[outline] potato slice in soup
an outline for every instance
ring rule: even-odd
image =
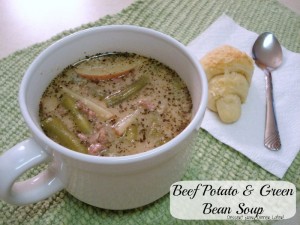
[[[84,62],[75,67],[75,72],[81,76],[82,77],[93,80],[102,80],[111,79],[123,76],[128,74],[135,69],[135,65],[127,61],[121,62],[123,61],[120,62],[115,63],[117,64],[108,64],[104,63],[100,64],[92,65],[89,64]]]

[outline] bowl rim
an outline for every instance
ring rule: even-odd
[[[19,93],[19,103],[22,115],[27,125],[36,138],[37,138],[52,149],[52,151],[56,151],[70,158],[96,164],[107,164],[111,165],[120,164],[127,164],[144,161],[164,154],[179,144],[195,130],[199,130],[206,109],[207,101],[207,95],[208,87],[205,73],[201,65],[182,43],[164,33],[148,28],[132,25],[105,25],[107,26],[94,27],[79,31],[76,32],[62,38],[52,44],[43,50],[33,61],[28,68],[21,82]],[[162,39],[168,42],[181,51],[191,62],[197,71],[197,75],[200,76],[201,86],[202,90],[201,94],[200,103],[193,118],[187,127],[179,134],[167,143],[153,149],[144,152],[131,155],[111,157],[105,157],[95,156],[79,153],[62,146],[46,136],[40,128],[36,126],[28,111],[26,103],[26,91],[29,86],[30,80],[30,75],[35,69],[41,61],[45,60],[50,53],[61,47],[66,43],[74,41],[88,34],[100,31],[104,32],[112,30],[136,32],[142,33],[153,36],[156,38]]]

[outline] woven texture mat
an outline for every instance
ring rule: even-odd
[[[95,26],[115,24],[132,24],[151,28],[166,33],[186,45],[202,32],[221,15],[225,13],[242,26],[257,33],[268,31],[274,32],[283,45],[291,51],[300,52],[300,17],[274,0],[191,0],[186,1],[176,0],[146,0],[135,2],[120,13],[113,16],[107,16],[97,21],[87,24],[75,29],[63,32],[45,42],[34,45],[26,49],[16,52],[9,56],[0,60],[0,107],[1,111],[0,118],[0,152],[3,152],[19,142],[30,136],[29,132],[23,120],[19,110],[17,98],[19,85],[23,75],[28,66],[39,53],[53,42],[76,31]],[[10,205],[0,200],[0,224],[116,224],[233,224],[233,221],[181,221],[171,217],[169,211],[169,196],[167,195],[155,202],[147,206],[133,210],[125,211],[109,211],[90,206],[77,200],[65,191],[61,191],[52,197],[38,203],[19,207]],[[183,180],[276,180],[277,178],[264,170],[233,149],[221,143],[205,131],[201,130],[195,146],[192,160]],[[296,158],[284,177],[283,180],[289,181],[295,184],[299,193],[300,187],[300,153]],[[27,172],[19,179],[24,179],[39,173],[46,165],[42,165]],[[256,221],[256,225],[264,222]]]

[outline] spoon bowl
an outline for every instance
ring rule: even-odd
[[[265,66],[269,69],[275,69],[281,65],[283,56],[281,46],[275,35],[269,32],[265,32],[260,35],[259,36],[255,42],[252,51],[254,60]]]
[[[260,35],[256,40],[253,46],[252,51],[253,58],[258,66],[263,70],[265,74],[266,86],[266,120],[265,125],[264,144],[268,149],[273,150],[279,150],[281,147],[281,142],[278,129],[275,113],[274,107],[273,92],[272,78],[271,71],[277,68],[282,64],[282,60],[283,56],[281,46],[275,35],[269,32],[265,32]]]

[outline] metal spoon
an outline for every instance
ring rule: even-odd
[[[255,42],[252,49],[253,58],[258,66],[263,70],[265,74],[266,86],[266,120],[265,125],[264,144],[268,149],[273,150],[279,150],[281,147],[281,143],[278,129],[274,110],[273,101],[272,79],[271,72],[273,70],[280,66],[282,62],[282,49],[280,44],[276,37],[271,32],[265,32],[260,35]]]

